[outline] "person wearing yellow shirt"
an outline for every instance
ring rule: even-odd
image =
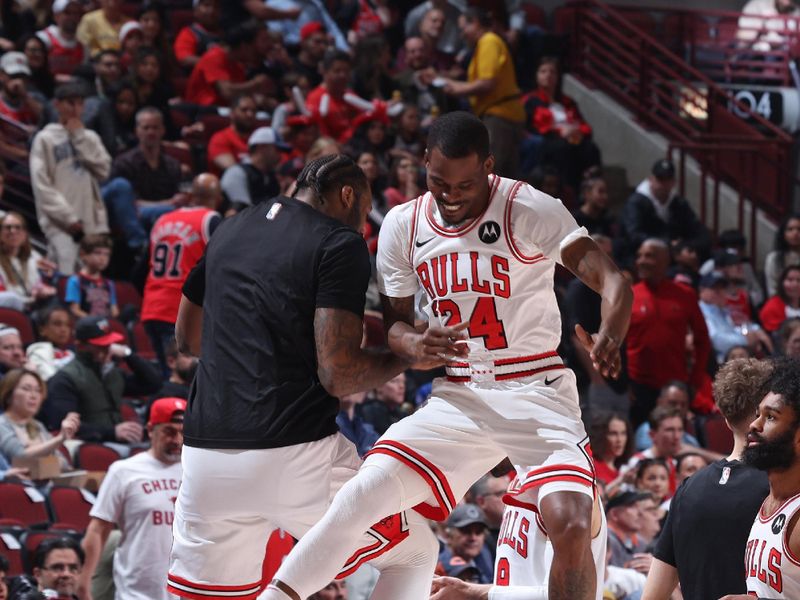
[[[491,30],[491,17],[481,9],[469,8],[459,17],[459,26],[465,43],[475,49],[467,71],[467,82],[442,78],[434,81],[434,85],[441,84],[445,92],[451,95],[468,97],[473,112],[483,120],[490,134],[491,149],[495,159],[495,173],[505,177],[516,177],[519,163],[519,147],[525,119],[525,114],[516,77],[513,59],[504,40]]]
[[[77,39],[88,49],[92,58],[104,50],[120,50],[120,44],[119,33],[121,28],[130,18],[121,11],[121,0],[99,0],[100,8],[84,14],[79,24],[76,34]]]

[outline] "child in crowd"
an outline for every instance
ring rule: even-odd
[[[68,310],[60,305],[56,305],[39,311],[35,318],[39,340],[28,346],[26,352],[28,368],[35,370],[43,380],[47,381],[59,370],[73,359],[75,355],[71,348],[73,327],[72,318]]]
[[[68,304],[71,313],[76,319],[88,316],[99,316],[116,318],[119,314],[114,283],[101,275],[110,262],[112,245],[110,238],[105,235],[86,235],[80,243],[79,256],[83,265],[78,274],[71,275],[67,283],[65,300]]]

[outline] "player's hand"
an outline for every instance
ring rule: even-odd
[[[648,553],[635,553],[632,559],[624,564],[625,568],[633,569],[645,575],[649,573],[653,558],[652,554]]]
[[[468,326],[468,322],[464,322],[452,327],[430,326],[419,336],[415,353],[414,368],[421,369],[428,369],[438,367],[445,363],[447,359],[466,357],[469,350],[465,342],[466,338],[464,331]]]
[[[621,370],[621,358],[620,354],[621,340],[614,339],[609,335],[605,333],[594,334],[590,335],[580,324],[576,324],[575,329],[576,336],[586,351],[590,356],[595,370],[605,377],[618,378]]]
[[[434,576],[431,592],[430,600],[486,600],[488,597],[488,592],[483,588],[486,587],[468,583],[456,578]]]
[[[141,425],[133,421],[126,421],[115,425],[115,436],[117,440],[126,443],[136,443],[142,441],[143,433],[143,429]]]

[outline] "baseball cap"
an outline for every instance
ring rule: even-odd
[[[728,285],[729,281],[723,274],[717,271],[713,271],[705,275],[700,279],[699,283],[699,287],[704,288],[712,288],[717,286]]]
[[[30,76],[31,72],[27,57],[21,52],[14,51],[12,52],[7,52],[0,57],[0,70],[10,76],[21,74]]]
[[[154,425],[173,422],[182,422],[183,418],[183,414],[178,415],[175,413],[186,413],[187,400],[176,397],[166,397],[155,400],[150,407],[150,416],[148,421],[148,425],[152,426]]]
[[[627,490],[619,493],[611,497],[606,504],[606,512],[608,512],[614,508],[627,507],[632,505],[642,500],[653,498],[650,492],[635,490]]]
[[[143,34],[142,28],[138,21],[132,20],[127,22],[120,28],[119,35],[119,40],[120,44],[124,43],[126,37],[132,33],[137,31],[142,34]]]
[[[81,3],[77,0],[55,0],[52,5],[52,10],[53,14],[58,14],[64,11],[71,4],[76,4],[81,6]]]
[[[75,336],[76,340],[92,344],[98,346],[107,346],[125,341],[125,337],[121,334],[111,330],[108,319],[104,317],[92,316],[80,318],[76,325]]]
[[[466,503],[456,507],[451,514],[447,521],[447,526],[459,528],[468,526],[475,523],[479,523],[488,526],[484,512],[475,504]]]
[[[723,250],[715,253],[714,260],[714,264],[715,268],[718,268],[736,265],[742,263],[742,257],[737,252],[733,251]]]
[[[477,575],[481,573],[473,560],[467,561],[461,557],[457,556],[453,556],[443,564],[444,569],[447,575],[451,577],[458,577],[468,570],[474,570]]]
[[[325,28],[321,22],[317,21],[310,21],[301,27],[300,32],[300,40],[305,41],[309,37],[314,34],[320,32],[326,32]]]
[[[15,334],[19,336],[20,334],[18,329],[14,327],[4,324],[0,323],[0,338],[10,335]]]
[[[270,127],[259,127],[251,134],[248,140],[248,147],[258,145],[273,145],[282,150],[291,150],[290,146],[280,141],[275,131]]]
[[[652,175],[659,179],[674,179],[676,174],[675,166],[669,159],[661,159],[654,164],[651,171]]]
[[[77,78],[59,85],[55,90],[54,97],[57,100],[62,100],[70,98],[85,98],[90,94],[85,83]]]
[[[721,247],[728,248],[737,248],[744,249],[747,243],[745,236],[740,231],[731,229],[721,232],[718,238],[718,242]]]

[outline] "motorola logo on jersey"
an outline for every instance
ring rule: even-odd
[[[501,230],[499,224],[494,221],[486,221],[480,225],[478,233],[479,233],[479,237],[485,244],[491,244],[495,242],[500,238]]]
[[[786,521],[786,514],[779,514],[774,520],[771,526],[771,530],[776,535],[780,533],[784,526]]]

